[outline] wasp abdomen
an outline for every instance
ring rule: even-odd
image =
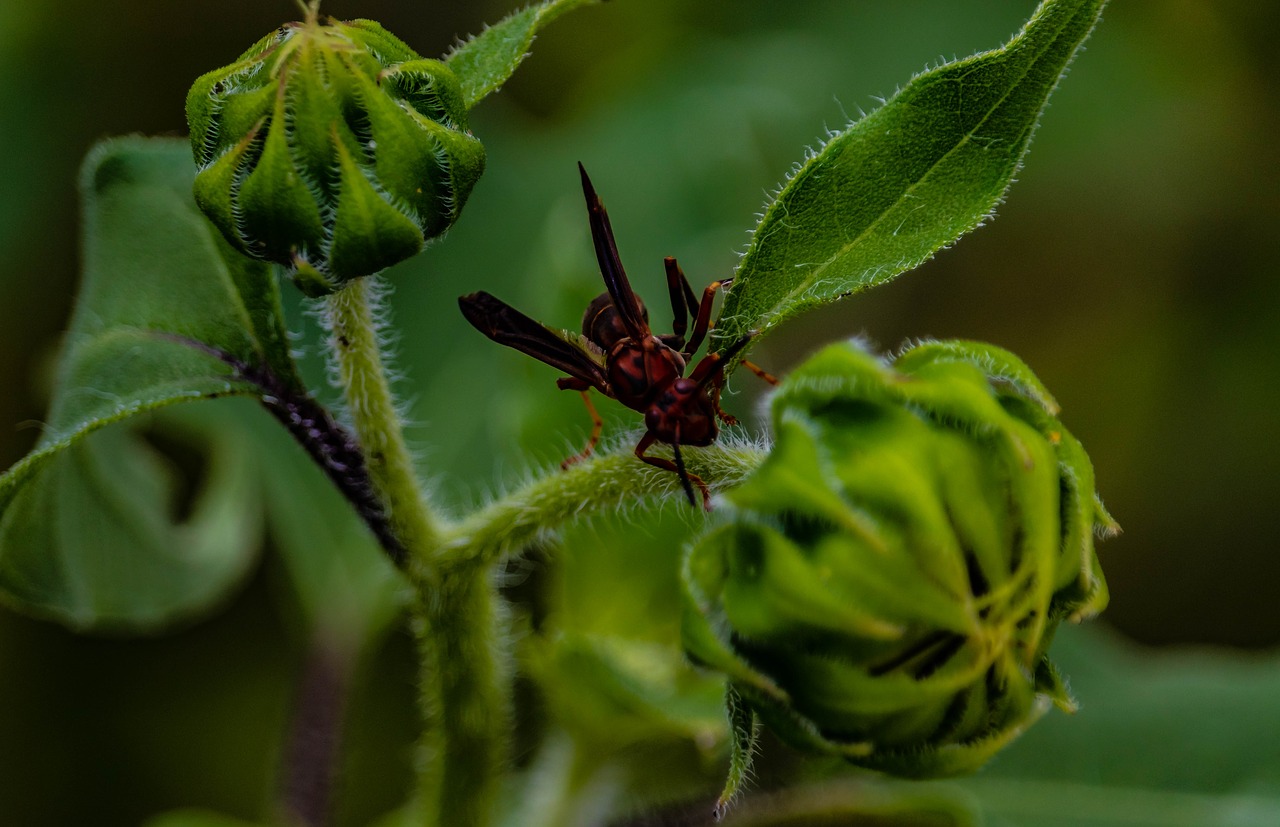
[[[605,292],[593,299],[584,313],[582,321],[582,335],[608,352],[620,341],[629,337],[626,326],[609,293]],[[648,310],[636,296],[637,307],[641,317],[648,323]]]

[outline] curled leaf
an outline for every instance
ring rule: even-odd
[[[260,396],[263,389],[235,366],[251,366],[281,389],[294,392],[300,388],[289,353],[275,280],[265,266],[235,255],[198,211],[190,194],[194,168],[184,141],[124,139],[103,143],[88,156],[82,175],[85,220],[84,271],[81,294],[60,361],[52,408],[35,451],[0,477],[0,595],[15,607],[74,625],[153,626],[209,605],[242,575],[260,540],[259,511],[247,451],[230,424],[220,432],[177,422],[183,452],[205,457],[204,485],[185,504],[172,462],[118,423],[181,402],[228,396]]]

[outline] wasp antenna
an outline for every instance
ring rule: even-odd
[[[599,198],[587,173],[582,163],[578,161],[578,166],[582,183],[583,190],[589,205],[595,204],[599,204]]]

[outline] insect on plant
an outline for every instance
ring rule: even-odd
[[[483,335],[570,374],[556,381],[561,390],[579,390],[593,421],[592,433],[583,451],[563,461],[564,468],[591,455],[599,439],[603,423],[588,394],[592,388],[645,415],[646,432],[635,448],[636,457],[649,464],[678,474],[691,505],[698,505],[692,487],[698,486],[704,509],[710,510],[710,493],[703,479],[686,471],[679,445],[708,446],[718,437],[718,421],[734,425],[737,420],[720,409],[719,399],[728,362],[746,346],[755,333],[745,334],[720,353],[708,353],[685,375],[688,364],[707,336],[715,293],[730,284],[731,278],[710,283],[699,300],[674,257],[663,259],[674,318],[672,334],[655,335],[650,328],[647,309],[631,287],[621,263],[607,213],[584,168],[579,165],[596,255],[607,290],[589,304],[582,318],[581,335],[552,328],[534,320],[484,291],[463,296],[458,301],[465,317]],[[672,446],[674,461],[645,454],[656,441]],[[772,385],[778,380],[746,361],[742,363]],[[689,316],[694,318],[692,331],[688,331]]]

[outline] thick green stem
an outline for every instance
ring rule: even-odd
[[[476,565],[449,569],[420,581],[415,627],[419,644],[423,709],[426,719],[420,747],[420,786],[425,823],[437,827],[480,827],[491,822],[511,736],[510,675],[505,619],[490,579],[491,566]]]
[[[509,676],[497,601],[486,565],[448,566],[437,558],[442,534],[425,498],[407,447],[380,351],[377,332],[376,285],[371,278],[355,280],[327,299],[330,342],[347,405],[377,495],[388,515],[392,530],[407,554],[406,566],[417,592],[414,621],[421,655],[422,706],[424,718],[419,795],[426,827],[483,827],[488,824],[507,749]]]
[[[424,561],[430,557],[439,544],[439,531],[414,470],[412,457],[407,447],[379,347],[375,300],[377,286],[374,277],[353,280],[327,299],[330,343],[345,401],[377,495],[388,513],[393,532],[412,560]]]

